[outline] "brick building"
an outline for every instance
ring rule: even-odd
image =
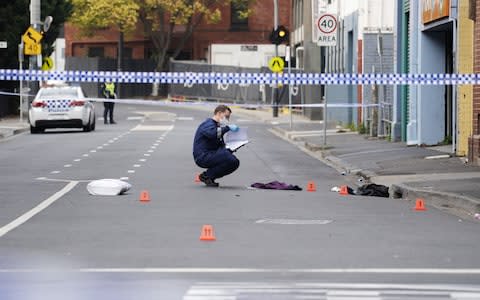
[[[231,44],[269,44],[269,35],[273,27],[273,1],[258,1],[251,7],[252,13],[247,20],[236,18],[235,7],[228,5],[220,7],[222,18],[220,22],[216,24],[201,23],[195,30],[180,55],[177,59],[187,59],[200,60],[207,59],[209,46],[214,43]],[[99,57],[116,58],[117,52],[118,33],[114,30],[105,30],[97,31],[93,37],[82,36],[78,30],[71,24],[66,24],[65,29],[66,48],[65,53],[66,57],[72,56],[87,57]],[[125,37],[125,43],[124,58],[141,59],[149,58],[152,53],[152,44],[143,33],[141,23],[135,32]],[[279,6],[279,23],[290,28],[291,10],[291,0],[278,0]],[[172,53],[177,45],[185,29],[178,25],[173,37],[172,46],[169,52]]]
[[[475,164],[480,165],[480,86],[475,84],[473,94],[473,100],[472,129],[472,134],[469,138],[469,160]],[[474,38],[474,73],[480,73],[480,0],[471,0],[470,2],[471,6],[475,12],[474,19],[475,19]]]

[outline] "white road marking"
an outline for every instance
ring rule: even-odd
[[[138,116],[130,116],[132,117],[127,117],[127,120],[140,120],[144,119],[144,117]]]
[[[45,177],[37,177],[36,180],[44,180],[48,178]]]
[[[104,144],[102,145],[104,146],[108,146],[110,144],[106,143]]]
[[[159,145],[159,143],[156,143],[152,145],[158,147]]]
[[[155,151],[153,150],[149,150],[146,152],[152,153]]]
[[[128,170],[127,173],[133,174],[134,172],[135,174],[135,170]]]
[[[150,149],[156,149],[156,146],[151,146]]]
[[[51,174],[58,174],[62,171],[54,170],[56,171],[52,171]]]
[[[262,269],[258,268],[81,268],[77,269],[71,269],[68,271],[88,273],[179,273],[227,274],[232,273],[270,273],[277,274],[281,273],[300,274],[366,274],[422,274],[445,275],[480,275],[480,268],[360,268],[356,269],[352,268],[324,269],[288,269],[274,268],[270,269],[266,268]],[[41,272],[41,269],[0,269],[0,272]],[[370,284],[363,284],[359,286],[366,288],[376,288],[380,285]],[[345,286],[356,288],[355,284],[340,284],[335,288],[345,288]],[[480,286],[476,289],[470,291],[476,291],[480,292]],[[321,287],[323,284],[319,284],[314,287]],[[412,285],[405,285],[404,288],[407,288]],[[445,284],[441,287],[448,287]],[[311,286],[314,284],[308,284]]]
[[[54,202],[59,199],[75,187],[78,183],[78,181],[71,181],[62,189],[47,199],[42,202],[38,205],[8,224],[0,228],[0,237],[4,236],[5,234],[21,225],[40,212],[46,208]]]
[[[109,140],[108,143],[113,143],[115,141],[113,140]]]
[[[151,156],[151,154],[146,153],[143,155],[147,157]]]
[[[90,156],[88,155],[90,154],[84,154],[81,156],[86,157]]]
[[[125,181],[129,180],[129,177],[122,177],[119,179]]]
[[[72,167],[72,165],[71,164],[67,164],[63,166],[66,168]]]
[[[91,150],[90,153],[96,153],[98,151],[96,150]]]
[[[78,162],[82,160],[81,159],[74,159],[74,162]]]
[[[137,125],[136,127],[131,130],[134,131],[169,131],[173,129],[175,127],[172,125]]]
[[[283,282],[273,283],[263,282],[201,282],[191,286],[184,296],[183,300],[215,299],[243,299],[242,296],[253,295],[284,295],[291,299],[355,300],[360,299],[364,300],[399,299],[478,299],[480,296],[480,286],[476,285],[472,285],[452,284],[448,285],[442,284],[380,284],[347,283]]]
[[[133,167],[138,168],[142,166],[139,164],[134,164]]]
[[[183,121],[192,121],[195,119],[192,117],[177,117],[176,120]]]
[[[295,219],[260,219],[262,220],[258,220],[254,223],[259,224],[270,224],[289,225],[324,225],[334,222],[331,220],[315,220]]]
[[[146,159],[139,159],[140,162],[146,162],[148,160]]]
[[[103,146],[98,146],[97,149],[103,149]]]

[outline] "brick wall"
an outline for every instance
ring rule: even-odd
[[[473,112],[472,117],[473,135],[469,139],[469,159],[472,163],[480,165],[480,130],[479,126],[480,118],[480,86],[475,84],[473,94]],[[474,32],[474,73],[480,73],[480,0],[476,0],[476,16]]]
[[[469,19],[469,0],[460,0],[459,3],[458,42],[458,73],[465,74],[469,74],[473,73],[473,45],[474,23],[473,21]],[[458,118],[457,122],[458,126],[457,155],[462,156],[466,156],[468,149],[468,139],[472,134],[472,123],[473,89],[473,85],[460,85],[458,89],[457,104],[458,102]]]
[[[248,30],[244,31],[231,31],[231,16],[230,5],[219,7],[222,17],[221,21],[216,24],[209,24],[202,22],[195,30],[190,40],[185,47],[183,51],[191,53],[191,58],[196,60],[205,58],[205,51],[211,43],[252,44],[269,44],[269,35],[273,27],[273,1],[270,0],[266,1],[256,1],[252,8],[253,13],[248,20]],[[90,47],[100,46],[105,48],[105,57],[112,58],[116,57],[118,34],[117,30],[103,30],[96,32],[94,36],[89,37],[83,36],[75,27],[70,24],[66,24],[65,28],[66,48],[66,56],[86,56]],[[132,58],[137,59],[144,59],[145,49],[150,46],[150,42],[143,36],[142,27],[140,24],[135,32],[125,37],[125,47],[132,48]],[[284,25],[290,29],[291,19],[291,0],[278,0],[279,15],[279,25]],[[177,26],[174,33],[174,37],[171,47],[171,51],[175,48],[179,41],[179,37],[183,35],[184,30],[181,26]]]

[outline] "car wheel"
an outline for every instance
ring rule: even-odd
[[[93,131],[95,130],[96,123],[96,119],[94,114],[93,121],[90,128],[92,132]]]
[[[35,127],[31,125],[30,126],[30,130],[31,134],[43,133],[44,132],[44,128],[39,127]]]
[[[83,130],[84,132],[88,132],[91,131],[91,123],[89,119],[89,121],[84,127],[83,125]]]

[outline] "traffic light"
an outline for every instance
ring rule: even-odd
[[[270,39],[271,43],[277,45],[290,42],[289,41],[289,31],[283,26],[278,26],[276,30],[275,29],[271,31]]]

